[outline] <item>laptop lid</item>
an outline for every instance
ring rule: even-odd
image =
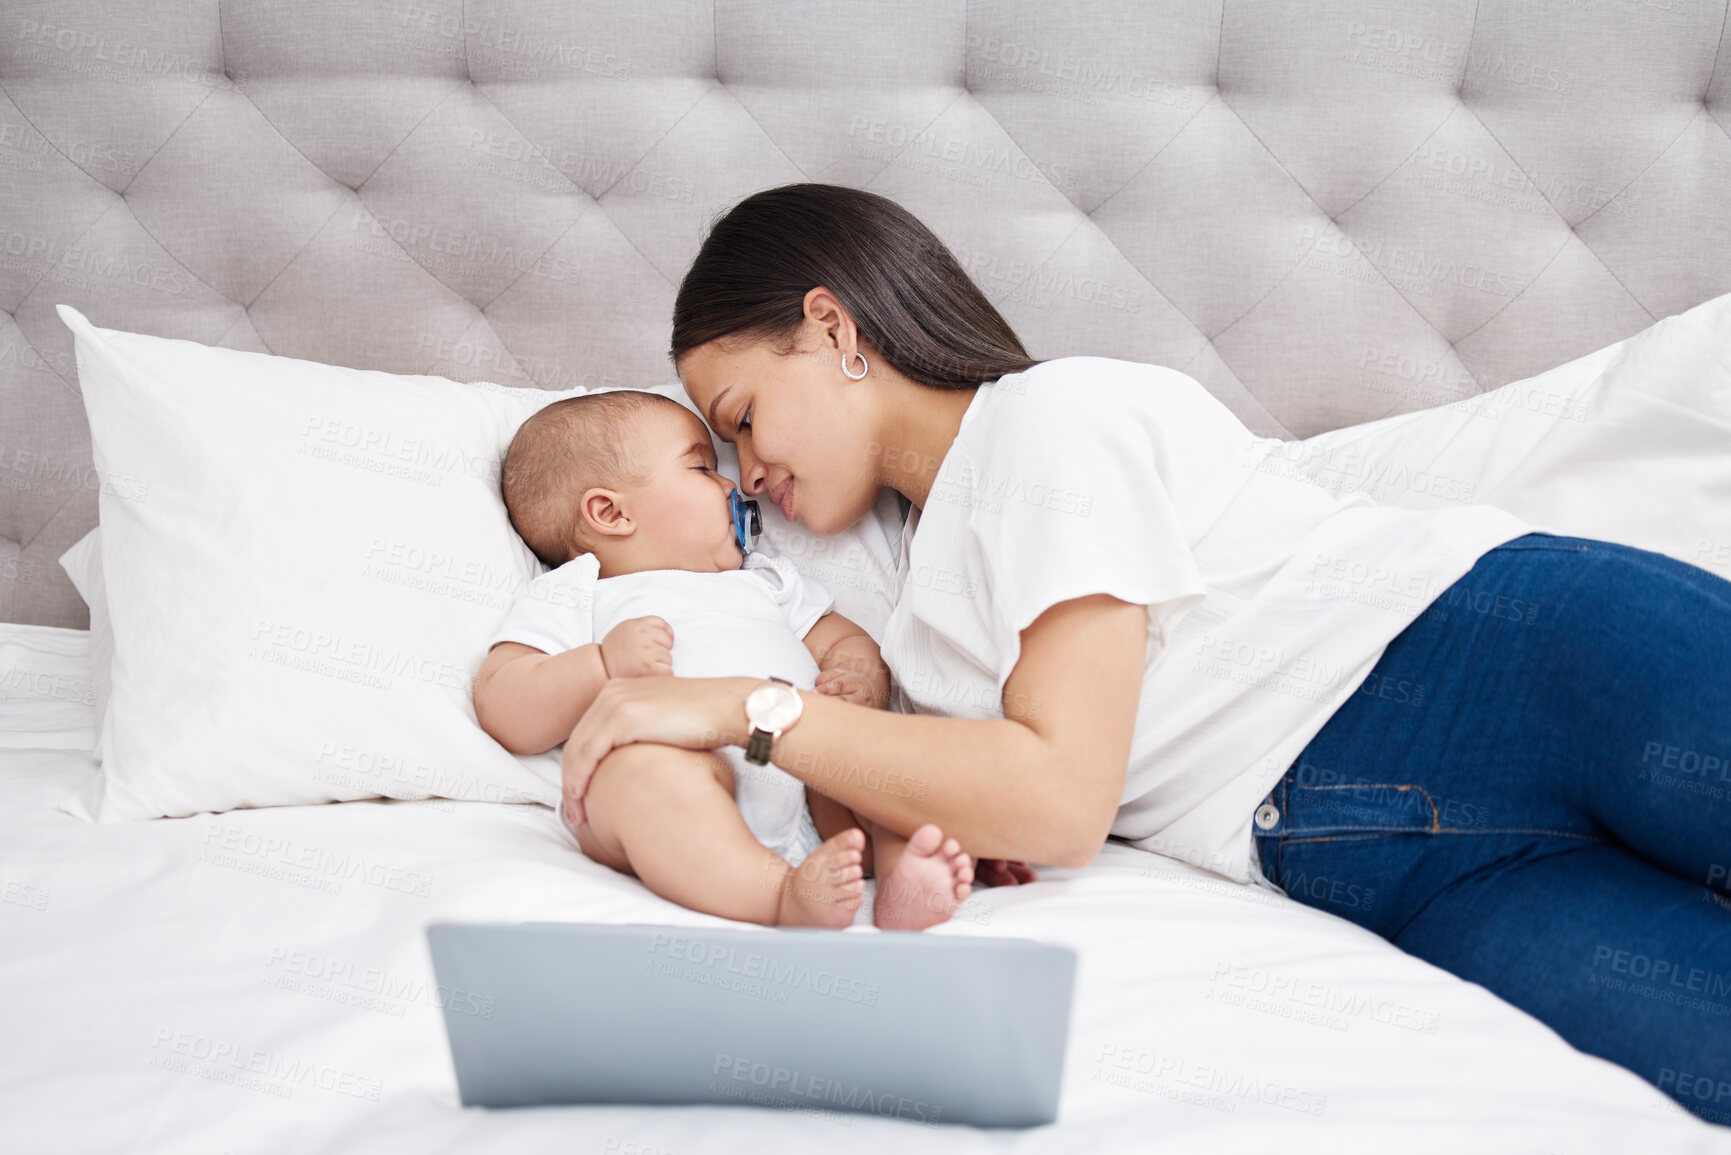
[[[462,1102],[467,1105],[736,1103],[818,1111],[857,1111],[924,1123],[1025,1126],[1054,1121],[1065,1050],[1076,958],[1070,949],[1027,940],[918,934],[532,922],[517,924],[437,923],[427,933]]]

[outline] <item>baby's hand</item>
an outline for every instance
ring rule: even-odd
[[[647,616],[624,620],[607,633],[601,644],[603,664],[610,678],[620,678],[672,674],[671,649],[674,640],[671,628],[665,620],[657,616]]]
[[[815,691],[872,708],[881,708],[886,704],[879,701],[875,679],[869,679],[845,668],[833,668],[819,673],[814,685]]]

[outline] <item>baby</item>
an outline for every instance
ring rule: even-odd
[[[883,709],[889,694],[889,672],[869,634],[831,609],[834,599],[783,558],[743,550],[733,522],[733,483],[719,472],[709,431],[694,413],[671,399],[641,390],[610,390],[553,402],[526,421],[507,448],[502,477],[506,507],[516,531],[551,570],[532,582],[503,622],[475,682],[475,708],[483,729],[514,753],[537,753],[563,742],[608,679],[649,675],[782,677],[797,686]],[[710,752],[715,785],[642,802],[649,790],[591,794],[577,840],[588,857],[641,880],[659,895],[707,914],[770,925],[847,926],[862,902],[865,872],[879,877],[873,920],[880,928],[918,930],[945,920],[971,889],[973,866],[956,842],[928,823],[906,838],[856,814],[770,764],[756,766],[737,745]]]

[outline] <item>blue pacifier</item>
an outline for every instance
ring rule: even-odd
[[[736,539],[742,554],[749,554],[752,550],[752,539],[762,531],[758,501],[742,499],[739,488],[735,487],[729,490],[731,516]]]

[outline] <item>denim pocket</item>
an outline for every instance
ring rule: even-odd
[[[1369,782],[1311,785],[1295,782],[1288,785],[1282,834],[1288,839],[1354,833],[1434,832],[1441,829],[1439,811],[1430,792],[1417,784]]]

